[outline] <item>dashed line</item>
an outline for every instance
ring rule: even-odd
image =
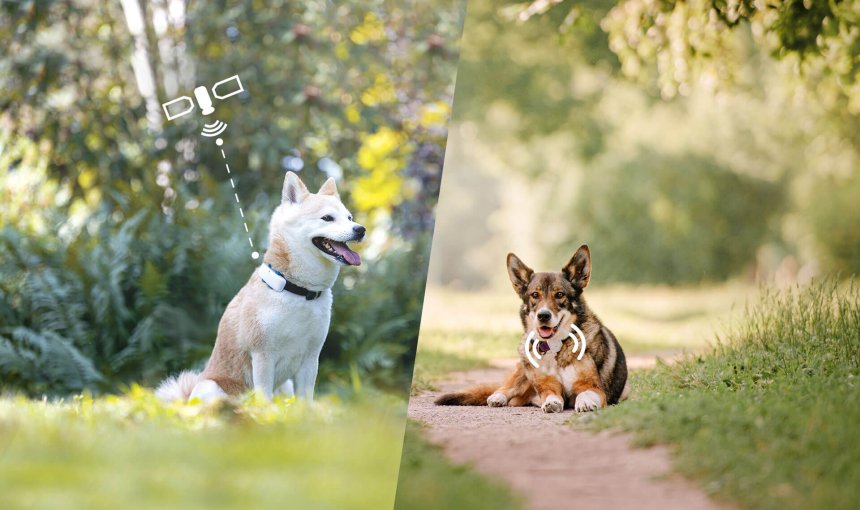
[[[240,214],[243,220],[243,226],[246,233],[250,233],[250,231],[246,221],[244,221],[244,212],[236,189],[236,185],[230,170],[229,164],[225,162],[225,166],[231,186],[234,191],[234,197],[238,206]],[[259,252],[253,251],[251,255],[254,260],[259,259]],[[252,249],[254,248],[254,244],[250,235],[248,237],[249,244]],[[221,151],[222,158],[226,160],[226,154],[223,148]],[[221,143],[217,144],[221,146]]]

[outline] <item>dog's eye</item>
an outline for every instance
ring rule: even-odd
[[[537,292],[532,292],[531,295],[532,298],[537,299],[539,297],[539,293]]]
[[[334,218],[330,215],[326,215],[321,218],[323,221],[330,222],[334,221]]]
[[[353,220],[353,216],[351,215],[348,216],[348,221],[352,221]]]
[[[557,291],[555,295],[556,299],[560,299],[564,297],[565,295],[563,292],[559,291],[558,293]]]

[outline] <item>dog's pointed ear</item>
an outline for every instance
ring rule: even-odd
[[[525,294],[534,271],[526,265],[513,253],[509,253],[507,256],[507,265],[509,276],[515,291],[521,296]]]
[[[583,243],[562,270],[564,276],[573,286],[583,289],[588,285],[591,273],[591,261],[590,250],[588,246]]]
[[[298,204],[305,200],[310,194],[307,188],[298,176],[293,172],[287,172],[282,191],[282,203],[293,204]]]
[[[338,191],[336,185],[335,179],[329,177],[321,187],[318,192],[318,194],[323,195],[331,195],[329,196],[339,197]]]

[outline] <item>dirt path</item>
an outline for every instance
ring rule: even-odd
[[[573,413],[570,409],[558,414],[547,414],[536,408],[443,407],[432,404],[438,392],[427,392],[409,399],[409,416],[428,425],[427,436],[429,440],[442,446],[448,457],[456,463],[469,462],[480,472],[492,478],[500,479],[520,493],[534,510],[601,509],[679,509],[696,510],[726,508],[711,501],[689,481],[671,473],[668,450],[663,447],[645,449],[629,447],[629,435],[607,432],[595,433],[577,430],[565,424]],[[501,382],[513,360],[499,360],[493,363],[497,367],[453,374],[451,379],[439,384],[441,392],[456,390],[472,384]],[[648,366],[650,361],[631,359],[631,366]]]

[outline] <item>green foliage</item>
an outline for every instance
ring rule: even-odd
[[[137,382],[154,384],[167,374],[205,362],[214,342],[218,322],[225,306],[255,268],[244,255],[247,239],[233,229],[237,235],[224,239],[221,222],[206,203],[193,212],[177,217],[182,221],[167,226],[159,214],[138,213],[133,219],[91,234],[84,232],[67,242],[23,237],[13,229],[5,229],[0,237],[0,316],[4,325],[0,332],[0,376],[6,389],[22,390],[32,394],[62,394],[83,389],[111,390],[124,383]],[[427,241],[419,241],[388,250],[384,256],[369,261],[367,271],[343,275],[337,284],[332,326],[322,357],[321,379],[343,386],[356,380],[406,393],[414,359],[426,271]],[[211,249],[216,239],[220,249]]]
[[[587,67],[593,65],[602,73],[618,66],[618,60],[608,47],[605,34],[599,27],[600,19],[611,6],[611,2],[589,0],[581,3],[580,15],[567,20],[554,15],[561,11],[552,11],[546,18],[536,17],[528,23],[520,23],[524,19],[520,14],[521,2],[476,1],[469,4],[469,18],[464,30],[458,77],[457,94],[462,100],[457,103],[457,115],[459,119],[485,120],[495,105],[503,105],[520,114],[515,122],[505,122],[503,126],[489,121],[481,133],[489,138],[495,137],[494,129],[503,128],[510,129],[521,143],[537,136],[557,131],[562,126],[574,134],[577,154],[587,159],[602,150],[604,127],[594,113],[596,89],[574,86],[582,78],[589,79],[590,71]],[[536,166],[522,170],[533,175],[542,171]],[[559,35],[553,34],[559,24],[564,24],[565,32]]]
[[[381,0],[370,2],[172,2],[169,8],[153,2],[3,2],[0,11],[0,38],[7,42],[0,57],[0,293],[0,378],[4,387],[34,394],[60,394],[78,390],[111,391],[130,381],[152,384],[168,373],[201,365],[211,351],[220,314],[255,267],[219,148],[200,140],[200,113],[167,122],[159,104],[238,73],[246,92],[215,104],[217,118],[228,123],[224,146],[255,247],[265,248],[267,218],[278,201],[286,167],[301,171],[302,179],[314,190],[330,175],[337,177],[340,195],[380,244],[359,271],[345,272],[336,290],[334,322],[324,357],[320,379],[357,386],[362,382],[406,390],[416,338],[429,235],[439,186],[462,15],[462,6],[447,0],[406,4]]]
[[[4,387],[24,390],[33,394],[55,394],[88,389],[106,389],[135,380],[153,383],[159,377],[199,361],[213,342],[215,328],[225,305],[247,277],[233,268],[251,269],[242,252],[243,237],[235,236],[220,242],[224,252],[212,251],[212,240],[224,237],[219,220],[211,211],[211,204],[206,204],[196,211],[179,217],[174,225],[165,224],[160,214],[141,211],[127,221],[102,225],[93,233],[84,231],[69,239],[25,237],[10,227],[0,233],[0,291],[3,297],[0,306],[8,346],[18,354],[15,358],[7,351],[1,371]],[[68,373],[79,366],[77,377],[63,377],[58,374]],[[32,359],[32,368],[19,365],[22,358]],[[16,359],[16,366],[6,364]]]
[[[431,275],[440,284],[482,288],[500,274],[495,265],[510,250],[549,254],[543,262],[554,264],[586,239],[598,253],[624,253],[623,267],[597,256],[599,267],[631,281],[688,282],[740,277],[771,279],[784,268],[798,268],[788,278],[804,279],[816,273],[849,272],[859,265],[854,232],[860,232],[859,202],[847,191],[860,163],[860,92],[856,80],[857,2],[739,2],[650,0],[531,2],[472,0],[464,33],[452,143],[447,171],[445,207],[439,209],[440,227]],[[699,203],[690,172],[707,180],[723,196]],[[616,188],[595,185],[626,166],[642,190],[620,183]],[[655,209],[679,215],[661,222],[651,237]],[[585,215],[582,203],[603,202]],[[607,232],[613,236],[610,250],[601,249]],[[662,250],[651,246],[663,241],[675,244]],[[659,183],[644,184],[653,170]],[[688,223],[694,220],[702,225],[695,233]],[[660,205],[669,196],[681,201]],[[665,182],[678,180],[679,191]]]
[[[726,340],[710,352],[650,371],[632,373],[633,400],[584,419],[597,427],[621,427],[635,432],[640,444],[670,443],[678,446],[676,464],[683,473],[701,479],[706,489],[723,498],[736,500],[748,507],[765,509],[854,508],[860,495],[856,481],[860,475],[860,445],[857,441],[857,424],[860,420],[860,408],[854,404],[860,397],[860,292],[855,285],[844,289],[827,282],[768,296]]]
[[[624,161],[605,161],[586,172],[574,210],[573,223],[582,227],[563,244],[572,246],[581,241],[593,244],[601,281],[616,281],[679,284],[706,281],[721,281],[741,272],[752,264],[758,246],[767,238],[773,218],[782,210],[784,200],[780,187],[776,184],[738,174],[706,158],[692,155],[669,156],[644,152]]]
[[[407,425],[397,487],[395,510],[463,510],[481,508],[491,508],[495,510],[515,510],[523,508],[524,504],[517,495],[511,494],[509,490],[496,481],[491,481],[475,473],[467,466],[452,466],[439,448],[429,444],[422,436],[420,427],[410,421]]]
[[[122,395],[94,398],[83,394],[66,401],[46,402],[7,397],[0,399],[0,476],[6,483],[0,497],[0,507],[7,509],[113,509],[119,503],[129,509],[173,508],[244,509],[251,508],[272,509],[288,507],[318,510],[376,510],[390,507],[394,498],[404,420],[404,402],[377,395],[352,396],[347,402],[331,398],[318,399],[312,407],[290,398],[267,403],[249,396],[242,401],[218,406],[190,405],[163,405],[152,393],[135,386]]]

